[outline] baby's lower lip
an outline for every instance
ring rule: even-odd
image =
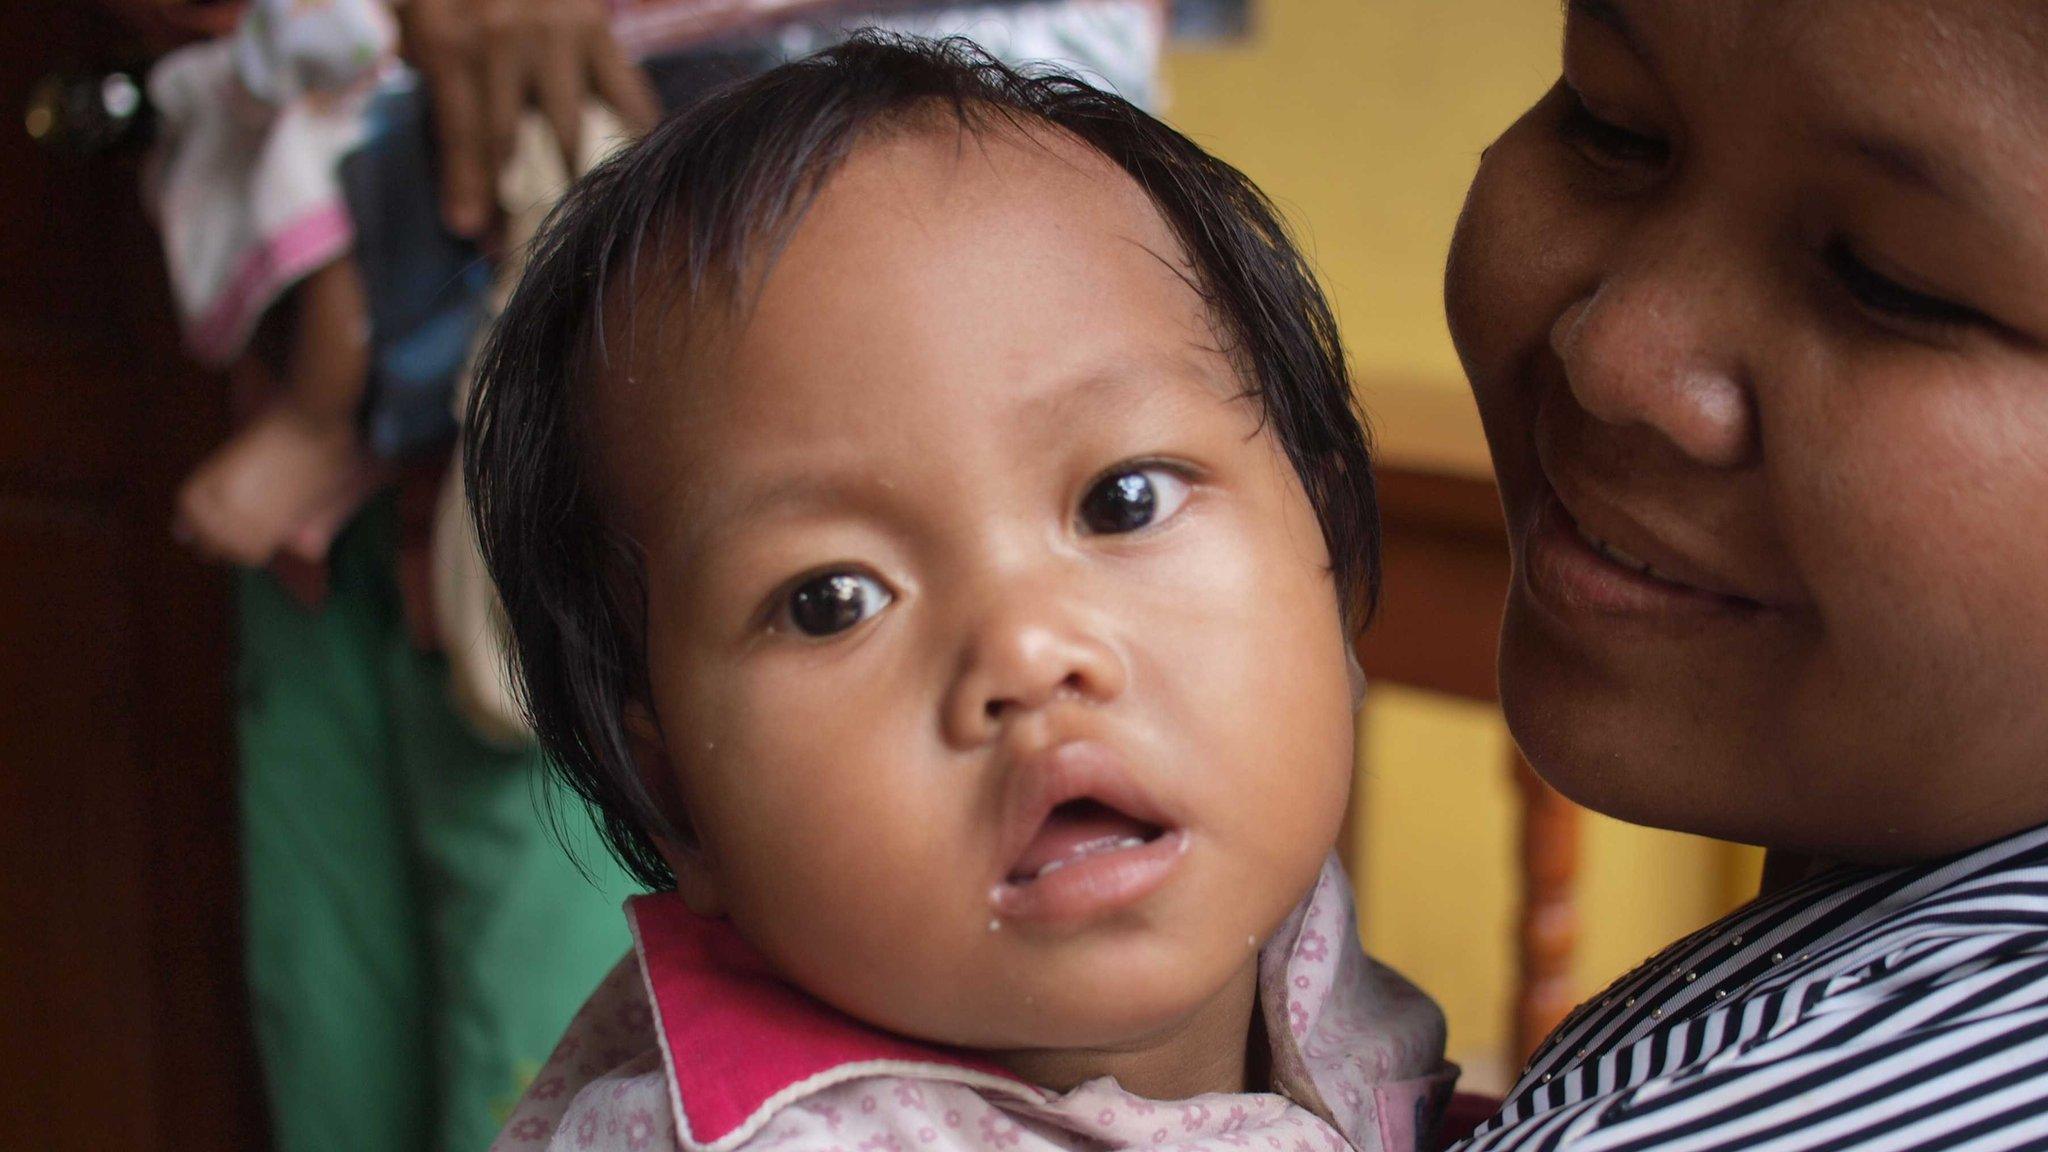
[[[1041,872],[1033,879],[1007,880],[997,885],[990,896],[993,908],[999,921],[1073,927],[1122,910],[1148,898],[1169,880],[1185,854],[1189,842],[1185,830],[1172,830],[1145,841],[1100,847]]]

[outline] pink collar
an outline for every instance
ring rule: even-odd
[[[953,1082],[1040,1112],[1081,1104],[1087,1117],[1096,1115],[1101,1102],[1087,1094],[1114,1081],[1090,1082],[1064,1097],[1026,1083],[976,1055],[895,1036],[856,1021],[788,984],[724,921],[695,916],[673,892],[635,897],[627,903],[643,983],[662,1057],[676,1131],[685,1152],[733,1152],[760,1132],[786,1106],[841,1082],[871,1077]],[[1443,1061],[1443,1016],[1422,992],[1365,956],[1359,946],[1348,883],[1333,853],[1311,891],[1265,946],[1259,963],[1259,1000],[1271,1049],[1273,1089],[1320,1118],[1360,1148],[1410,1148],[1446,1099],[1457,1069]]]
[[[693,914],[675,892],[638,896],[628,901],[628,915],[666,1069],[678,1134],[689,1152],[730,1152],[751,1138],[785,1105],[836,1083],[871,1076],[941,1079],[1032,1101],[1045,1099],[1044,1093],[993,1064],[968,1054],[891,1035],[859,1022],[783,982],[727,922]]]

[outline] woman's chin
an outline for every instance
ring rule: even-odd
[[[1591,670],[1537,644],[1519,644],[1512,624],[1504,636],[1501,658],[1501,706],[1515,745],[1541,778],[1573,803],[1629,823],[1745,840],[1757,833],[1759,813],[1749,811],[1752,790],[1736,782],[1727,766],[1739,756],[1737,750],[1721,746],[1710,726],[1693,723],[1682,694],[1672,693],[1648,702],[1615,692],[1614,685]]]

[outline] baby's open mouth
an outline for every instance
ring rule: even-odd
[[[1026,884],[1043,879],[1066,867],[1106,854],[1145,847],[1165,835],[1165,828],[1122,812],[1097,798],[1082,797],[1058,805],[1051,810],[1035,835],[1012,865],[1006,879],[1009,884]]]
[[[1073,929],[1126,911],[1149,898],[1179,872],[1190,845],[1190,834],[1111,744],[1088,741],[1068,741],[1043,750],[1011,765],[1011,792],[999,850],[1008,860],[991,892],[992,929],[1008,923],[1047,929]]]

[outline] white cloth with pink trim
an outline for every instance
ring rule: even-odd
[[[1063,1093],[1037,1088],[977,1057],[887,1034],[848,1018],[779,980],[726,923],[691,914],[673,892],[628,901],[636,946],[585,1004],[493,1146],[494,1152],[614,1150],[709,1152],[1082,1152],[1136,1148],[1190,1152],[1426,1152],[1457,1073],[1443,1058],[1445,1024],[1434,1002],[1401,977],[1365,956],[1357,941],[1349,883],[1333,855],[1311,892],[1260,954],[1258,991],[1271,1057],[1272,1092],[1206,1095],[1168,1103],[1136,1097],[1105,1076]]]
[[[177,310],[188,349],[202,362],[219,367],[239,355],[264,312],[295,282],[347,252],[354,234],[338,178],[339,163],[363,138],[365,105],[379,82],[396,74],[396,28],[389,11],[375,0],[254,0],[234,35],[172,51],[151,70],[147,86],[162,122],[147,198],[159,223]]]

